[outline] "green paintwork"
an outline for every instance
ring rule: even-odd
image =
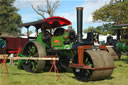
[[[128,24],[118,24],[113,26],[113,30],[120,30],[121,38],[119,42],[117,43],[116,48],[118,51],[125,51],[123,52],[128,51],[128,45],[125,44],[128,42],[128,36],[127,38],[128,34]]]
[[[51,40],[51,45],[53,48],[54,49],[62,49],[60,50],[67,49],[71,49],[72,47],[73,42],[68,44],[64,44],[64,42],[68,42],[69,41],[68,37],[66,38],[64,37],[69,35],[69,32],[67,30],[63,35],[59,36],[53,36]]]
[[[123,51],[123,47],[124,43],[122,42],[118,42],[117,45],[117,47],[116,47],[118,51]]]
[[[128,24],[119,24],[112,26],[113,30],[117,30],[128,29]]]
[[[54,47],[62,47],[63,46],[63,42],[64,42],[63,36],[54,36],[53,38],[52,36],[51,42],[51,46]]]
[[[128,39],[122,39],[119,41],[124,42],[128,42]]]
[[[117,45],[117,47],[116,47],[118,51],[128,51],[128,45],[126,45],[126,42],[118,42]]]
[[[18,56],[23,57],[32,57],[31,54],[32,53],[33,54],[36,50],[35,46],[30,46],[33,48],[29,49],[29,53],[31,53],[29,55],[25,56],[21,54],[18,54]],[[23,63],[30,61],[28,60],[18,60],[18,68],[22,68]],[[37,65],[37,60],[33,60],[35,61],[31,61],[31,63],[33,66],[32,70],[33,68],[33,70],[36,69]],[[38,56],[37,52],[35,55],[34,53],[34,56]]]
[[[72,49],[72,46],[74,42],[70,42],[68,41],[70,41],[68,37],[69,36],[69,32],[68,31],[64,31],[66,32],[62,35],[60,36],[52,36],[51,39],[51,47],[55,50],[63,50],[67,49],[70,51],[65,51],[58,53],[57,54],[62,57],[69,57],[74,56],[74,55],[71,49]],[[43,46],[44,47],[46,48],[46,44],[42,41],[43,33],[40,33],[36,39],[35,41],[41,43]],[[27,60],[21,60],[23,61],[19,60],[18,61],[18,68],[22,68],[21,67],[24,62],[27,62]],[[21,57],[26,57],[24,55],[20,54],[18,55]],[[64,43],[64,42],[68,42],[70,43]],[[29,57],[28,55],[27,57]],[[35,65],[34,67],[36,67]]]
[[[46,44],[42,41],[43,33],[41,32],[38,36],[35,41],[36,41],[42,44],[44,48],[46,48]]]
[[[0,48],[2,48],[6,47],[6,41],[2,40],[0,40]]]
[[[36,53],[35,52],[37,52],[37,49],[34,44],[33,47],[32,45],[30,49],[28,46],[29,49],[28,50],[29,54],[25,56],[21,53],[22,54],[18,54],[18,56],[23,57],[32,57],[33,56],[34,57],[38,56],[38,53]],[[23,63],[30,61],[28,60],[18,60],[18,68],[22,68]],[[31,60],[31,64],[35,65],[33,67],[33,69],[36,68],[37,64],[33,64],[36,63],[36,60],[32,61]],[[34,53],[35,53],[34,55],[33,53]],[[31,55],[31,54],[32,54],[32,55]]]
[[[64,56],[65,57],[69,57],[74,56],[73,52],[71,51],[66,52],[68,51],[64,52],[57,53],[59,54],[59,55],[63,57]]]
[[[22,64],[27,61],[25,60],[18,60],[18,65],[17,65],[19,69],[22,68]],[[16,54],[20,57],[27,57],[21,54]]]
[[[113,27],[113,30],[121,30],[128,29],[128,27],[120,27],[116,26],[118,27]]]

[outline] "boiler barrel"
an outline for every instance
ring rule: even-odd
[[[128,51],[128,42],[118,42],[116,46],[116,49],[119,51]]]

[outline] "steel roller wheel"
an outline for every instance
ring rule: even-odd
[[[107,67],[114,66],[113,59],[108,52],[104,51],[93,51],[89,50],[91,51],[86,51],[84,54],[84,64],[87,65],[88,65],[95,68],[102,67]],[[113,71],[113,69],[109,69],[105,70],[107,69],[99,70],[95,70],[81,69],[73,68],[73,71],[77,79],[81,81],[86,81],[99,80],[108,78],[112,73]],[[73,59],[73,63],[78,63],[77,57],[79,56],[75,56],[74,61]]]
[[[119,59],[119,57],[116,52],[117,51],[113,51],[115,50],[111,47],[107,47],[107,49],[110,54],[113,58],[115,60]]]
[[[92,74],[92,70],[85,69],[73,68],[73,72],[74,72],[76,78],[81,81],[88,81],[88,79],[91,75]],[[89,65],[89,66],[93,67],[93,63],[91,59],[92,58],[88,56],[90,55],[86,55],[87,57],[84,56],[84,63],[85,65]],[[73,61],[73,63],[78,64],[78,55],[75,55]],[[85,56],[85,53],[84,54]]]
[[[25,56],[30,57],[41,57],[46,56],[45,48],[38,42],[32,41],[33,42],[28,42],[23,50],[22,54]],[[27,60],[23,65],[23,67],[26,71],[31,72],[35,72],[35,73],[43,71],[45,64],[46,61],[43,61],[39,60],[41,61],[35,60]]]

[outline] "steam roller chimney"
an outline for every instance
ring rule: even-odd
[[[83,20],[83,7],[79,7],[75,8],[77,9],[77,41],[80,43],[82,43],[82,35],[83,37],[82,32]]]

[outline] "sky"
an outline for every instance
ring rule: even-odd
[[[101,22],[93,22],[93,20],[92,13],[96,10],[103,6],[103,5],[108,4],[110,0],[60,0],[60,4],[56,11],[54,15],[56,16],[60,16],[66,18],[72,22],[72,27],[76,30],[77,25],[75,24],[77,23],[76,20],[76,7],[84,7],[83,14],[83,28],[85,29],[91,26],[95,26],[94,27],[104,24]],[[19,9],[18,13],[20,14],[22,18],[22,22],[25,23],[35,21],[41,19],[43,18],[35,12],[32,8],[31,5],[33,5],[35,7],[39,6],[37,5],[44,7],[46,5],[44,0],[16,0],[16,2],[14,4],[15,7]],[[22,33],[24,33],[25,34],[27,30],[25,29],[27,28],[22,28]],[[30,27],[30,31],[31,30],[34,32],[33,30],[35,29],[34,27]],[[53,2],[57,0],[49,0]]]

